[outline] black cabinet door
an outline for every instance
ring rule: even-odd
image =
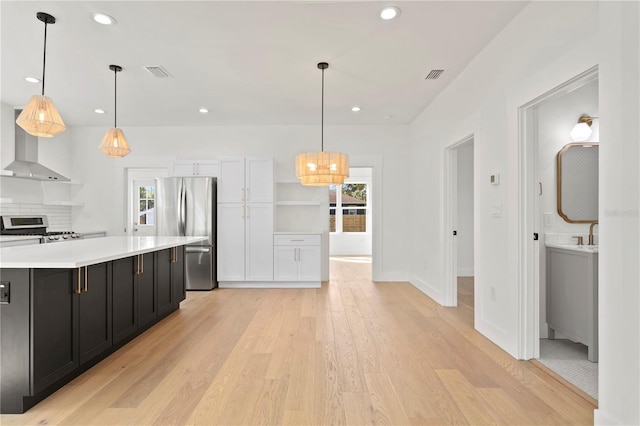
[[[112,338],[111,322],[112,318],[112,289],[111,262],[107,262],[89,266],[85,268],[80,268],[80,275],[82,292],[79,296],[79,347],[80,351],[79,360],[82,364],[100,354],[111,346]]]
[[[61,378],[75,370],[79,365],[78,334],[78,297],[73,293],[77,286],[77,269],[34,269],[33,273],[32,346],[33,368],[33,393],[38,393]]]
[[[174,294],[173,298],[174,302],[174,308],[179,308],[179,303],[186,299],[185,282],[184,255],[184,246],[175,247],[174,262],[172,265],[171,273],[172,281],[172,285]]]
[[[136,283],[137,256],[112,261],[112,305],[113,319],[112,324],[113,344],[118,343],[135,333],[138,328],[138,295]]]
[[[174,306],[174,294],[172,286],[172,264],[174,249],[166,249],[156,252],[156,263],[158,306],[158,315],[162,316],[172,310]]]
[[[137,280],[138,302],[138,328],[144,328],[156,321],[157,314],[156,288],[155,283],[156,279],[155,275],[154,258],[154,253],[152,252],[137,256],[137,258],[142,258],[139,267],[139,272],[136,276]]]

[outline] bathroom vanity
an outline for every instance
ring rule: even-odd
[[[549,339],[555,338],[555,332],[560,333],[573,341],[582,343],[588,347],[588,360],[592,362],[598,362],[598,251],[597,246],[582,245],[546,245],[546,271],[547,287],[546,298],[548,331]]]

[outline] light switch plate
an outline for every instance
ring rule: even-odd
[[[553,224],[553,213],[547,212],[545,212],[544,215],[544,227],[551,227]]]
[[[500,182],[500,173],[490,174],[490,183],[494,185],[498,185]]]
[[[502,217],[502,204],[498,203],[500,204],[496,204],[492,205],[491,210],[491,216],[494,217]]]
[[[10,282],[8,281],[1,281],[0,284],[0,304],[8,304],[10,301]]]

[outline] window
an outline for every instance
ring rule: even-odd
[[[143,226],[151,226],[155,225],[155,186],[138,186],[138,225]]]
[[[341,191],[337,191],[337,186],[332,184],[329,188],[330,228],[330,232],[335,233],[362,233],[366,232],[367,215],[368,205],[368,188],[366,183],[346,183],[339,187]]]

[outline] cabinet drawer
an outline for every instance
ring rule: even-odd
[[[316,245],[320,245],[320,235],[301,234],[297,235],[274,235],[274,245],[288,245],[295,246]]]

